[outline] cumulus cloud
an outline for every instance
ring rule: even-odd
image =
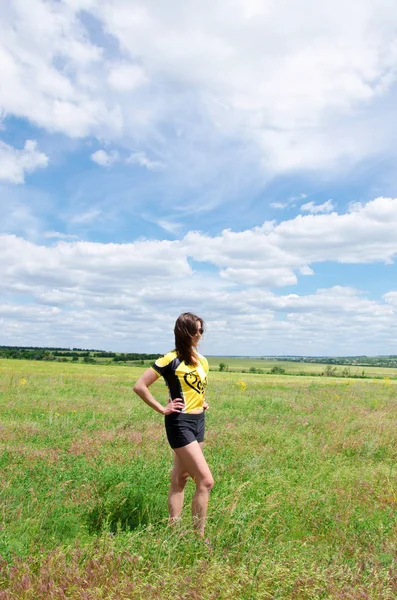
[[[117,162],[123,162],[127,164],[135,164],[145,168],[150,171],[160,169],[164,166],[162,162],[149,159],[145,152],[134,152],[125,158],[121,156],[119,152],[115,150],[108,152],[102,149],[101,149],[91,154],[91,159],[99,165],[101,166],[108,167]]]
[[[279,224],[267,223],[260,227],[240,232],[226,230],[214,237],[191,231],[181,243],[193,258],[198,261],[211,263],[219,267],[222,275],[241,285],[264,285],[272,287],[295,284],[297,280],[296,273],[312,273],[307,267],[316,263],[327,261],[334,261],[342,263],[371,263],[376,262],[391,263],[397,253],[397,240],[395,234],[397,223],[397,199],[385,198],[378,198],[362,206],[360,210],[343,214],[334,213],[321,215],[299,215],[294,219],[284,221]]]
[[[17,237],[4,235],[0,237],[0,252],[4,260],[0,268],[5,284],[16,276],[22,280],[50,286],[55,284],[63,288],[75,288],[84,282],[84,288],[89,290],[91,281],[95,286],[92,291],[96,291],[100,281],[107,289],[116,288],[128,282],[133,284],[144,276],[150,276],[154,281],[167,279],[175,275],[182,277],[192,272],[185,256],[181,255],[178,243],[165,241],[144,241],[131,244],[105,244],[86,242],[60,242],[52,247],[40,246]],[[122,275],[122,282],[118,280]],[[46,269],[42,268],[45,263]]]
[[[271,292],[257,289],[253,292],[242,290],[212,289],[205,278],[197,279],[193,273],[188,285],[178,276],[173,276],[174,283],[164,281],[164,285],[135,275],[135,281],[122,277],[127,270],[119,269],[117,278],[108,268],[107,277],[102,274],[96,278],[81,276],[78,285],[73,281],[50,280],[50,275],[32,285],[27,273],[25,287],[12,285],[13,293],[30,293],[33,301],[23,306],[0,305],[0,320],[5,339],[12,339],[12,343],[36,343],[39,335],[42,344],[74,345],[123,350],[165,351],[173,345],[172,328],[175,317],[184,310],[191,310],[206,317],[209,331],[205,342],[214,354],[229,354],[232,347],[234,353],[249,354],[281,354],[285,353],[320,354],[361,354],[364,348],[375,353],[392,347],[397,331],[397,312],[389,305],[371,300],[358,290],[340,287],[321,290],[309,296],[294,294],[277,296]]]
[[[317,205],[313,202],[312,201],[304,204],[301,206],[301,210],[305,212],[310,212],[311,214],[324,213],[328,213],[333,211],[335,207],[335,206],[332,200],[329,200],[324,203],[319,205]]]
[[[16,184],[23,183],[25,178],[25,174],[34,172],[37,168],[45,168],[48,163],[48,157],[43,153],[37,150],[37,142],[33,140],[27,140],[23,149],[19,150],[1,141],[0,142],[0,180],[6,181]]]
[[[129,280],[137,274],[145,272],[146,282],[154,274],[156,278],[163,273],[165,278],[178,275],[183,278],[191,273],[189,259],[216,267],[223,278],[235,284],[265,287],[280,287],[297,283],[297,275],[312,275],[312,267],[317,263],[330,260],[342,263],[391,263],[397,255],[397,199],[378,198],[362,206],[359,212],[340,214],[298,216],[278,224],[271,222],[255,228],[239,232],[227,230],[216,236],[205,235],[199,232],[189,232],[182,240],[168,241],[139,241],[129,244],[106,244],[83,242],[60,243],[54,247],[36,246],[14,236],[1,236],[2,254],[8,257],[7,250],[10,244],[15,247],[11,255],[13,263],[12,274],[25,267],[25,256],[37,257],[37,277],[43,277],[40,265],[54,266],[54,270],[61,278],[62,269],[66,269],[69,278],[84,270],[99,269],[89,277],[100,277],[101,272],[117,273],[125,267],[130,272],[124,276]],[[76,221],[82,222],[97,216],[87,213],[76,217]]]
[[[175,236],[185,215],[212,209],[228,199],[249,197],[235,192],[280,174],[316,170],[334,176],[363,158],[394,153],[397,126],[394,113],[397,72],[396,13],[392,0],[353,0],[349,3],[302,0],[298,8],[272,1],[242,0],[214,2],[184,3],[167,0],[161,3],[87,0],[11,0],[0,5],[1,116],[26,119],[34,126],[72,138],[97,137],[101,146],[90,158],[102,167],[130,164],[147,171],[144,178],[165,196],[167,206],[177,206],[178,215],[152,210],[152,221]],[[314,276],[317,263],[394,263],[396,255],[397,199],[383,198],[351,206],[345,214],[337,214],[332,202],[306,202],[304,193],[284,200],[272,203],[272,208],[286,208],[303,203],[299,217],[256,227],[207,235],[195,230],[175,242],[142,240],[129,244],[104,244],[75,241],[54,230],[43,235],[54,246],[41,246],[7,234],[0,239],[2,291],[0,329],[11,343],[58,343],[62,340],[99,347],[136,344],[135,349],[167,349],[174,315],[185,309],[193,309],[210,321],[213,351],[228,352],[237,339],[240,353],[258,353],[289,350],[344,348],[353,352],[363,344],[381,350],[396,337],[396,292],[391,290],[377,301],[357,289],[339,285],[309,294],[276,294],[271,290],[297,284],[302,277]],[[22,183],[26,174],[47,165],[48,158],[29,140],[22,151],[0,144],[0,178],[10,183]],[[39,211],[49,199],[36,202],[39,210],[26,200],[8,202],[1,215],[1,231],[15,231],[37,241]],[[80,201],[84,195],[80,189],[74,204],[61,210],[73,228],[110,218],[105,202],[94,206]],[[173,183],[184,192],[184,202],[174,203]]]
[[[101,166],[108,167],[119,160],[119,155],[117,151],[112,151],[109,153],[101,149],[91,154],[91,160]]]
[[[171,147],[182,163],[188,147],[194,147],[201,157],[208,154],[208,136],[229,141],[234,140],[251,149],[259,165],[269,175],[304,169],[337,170],[373,154],[388,151],[391,127],[396,134],[391,111],[396,71],[397,47],[395,33],[397,14],[391,0],[351,0],[346,18],[346,4],[340,0],[331,3],[305,1],[296,8],[283,3],[235,1],[232,9],[226,0],[185,4],[169,0],[160,5],[150,1],[143,5],[116,0],[110,3],[84,0],[57,1],[31,0],[28,4],[13,0],[1,9],[1,55],[3,84],[0,99],[1,113],[29,119],[36,125],[74,137],[95,136],[108,141],[122,140],[127,146],[137,139],[159,149]],[[197,122],[207,135],[200,137],[195,134]],[[96,23],[96,35],[88,25],[90,19]]]
[[[279,224],[271,223],[243,232],[224,231],[216,237],[190,231],[182,240],[167,241],[140,240],[130,244],[108,244],[60,240],[53,246],[41,246],[14,236],[0,236],[0,273],[4,299],[24,298],[22,309],[9,301],[0,318],[6,338],[17,344],[13,324],[19,323],[19,335],[24,336],[24,343],[38,335],[39,326],[35,321],[41,307],[55,308],[50,325],[44,327],[47,336],[56,335],[74,345],[86,334],[90,347],[126,348],[133,338],[135,348],[157,351],[171,345],[172,321],[179,312],[191,310],[203,315],[210,324],[212,353],[230,353],[230,348],[238,348],[235,353],[342,353],[390,353],[397,333],[397,307],[396,292],[391,290],[378,300],[371,299],[365,291],[345,286],[335,286],[304,295],[292,293],[276,294],[271,288],[295,284],[300,276],[312,274],[316,263],[329,260],[354,263],[392,262],[397,254],[397,199],[379,198],[362,205],[355,213],[299,216]]]

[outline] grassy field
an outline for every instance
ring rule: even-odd
[[[260,370],[268,375],[273,367],[280,367],[285,369],[286,374],[294,375],[307,374],[321,375],[325,370],[328,365],[315,363],[305,362],[269,360],[267,359],[243,357],[208,357],[210,368],[212,370],[219,370],[219,364],[222,363],[226,364],[231,372],[248,372],[252,368]],[[362,366],[334,365],[340,374],[344,368],[348,368],[352,376],[361,376],[364,370],[365,377],[384,377],[397,378],[397,369],[392,367],[374,366]]]
[[[128,367],[4,360],[0,362],[0,556],[0,600],[99,599],[197,600],[218,599],[312,599],[381,600],[397,598],[397,382],[390,380],[359,380],[211,372],[209,380],[206,454],[216,482],[211,497],[207,532],[211,545],[194,538],[188,508],[179,527],[168,528],[166,500],[172,457],[164,435],[161,416],[148,408],[130,390],[141,369]],[[152,386],[157,399],[167,399],[163,382]],[[194,488],[190,482],[186,500],[190,499]]]

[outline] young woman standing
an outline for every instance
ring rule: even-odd
[[[191,313],[183,313],[177,319],[174,330],[175,338],[175,349],[157,360],[138,380],[133,389],[143,401],[155,410],[165,416],[165,425],[167,437],[174,454],[174,465],[171,476],[171,484],[168,497],[168,502],[170,522],[173,523],[180,518],[184,499],[184,489],[189,476],[195,481],[196,489],[192,502],[192,511],[194,526],[200,536],[204,536],[205,525],[209,495],[214,483],[212,475],[202,451],[204,439],[205,411],[208,407],[205,401],[205,390],[207,383],[208,363],[205,357],[198,353],[197,347],[204,331],[204,320]],[[155,400],[148,388],[161,376],[165,379],[169,393],[169,401],[165,407]]]

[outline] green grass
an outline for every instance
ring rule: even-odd
[[[287,375],[299,375],[303,374],[312,375],[320,375],[326,370],[327,364],[291,361],[285,361],[247,357],[210,357],[208,359],[211,370],[219,370],[219,364],[223,363],[227,365],[230,372],[248,372],[252,368],[258,369],[268,374],[273,367],[280,367],[284,369]],[[344,368],[349,370],[351,375],[357,377],[362,375],[363,371],[366,377],[382,377],[397,378],[397,369],[393,367],[371,366],[357,366],[345,364],[347,365],[334,365],[340,375]]]
[[[391,599],[397,597],[397,462],[397,383],[389,380],[356,380],[211,372],[209,380],[206,455],[216,482],[211,496],[207,532],[211,545],[202,544],[192,533],[188,504],[194,490],[191,482],[187,490],[186,513],[179,527],[168,528],[166,501],[172,454],[165,440],[161,416],[152,411],[131,392],[132,385],[142,370],[128,367],[0,360],[0,599],[90,598],[199,600],[224,598],[325,599]],[[163,382],[153,385],[154,396],[163,401],[167,398]]]

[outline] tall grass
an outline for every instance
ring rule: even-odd
[[[239,374],[211,372],[208,400],[206,455],[216,482],[211,496],[207,532],[209,543],[200,542],[192,531],[188,505],[195,487],[190,482],[186,495],[186,511],[179,526],[168,527],[166,501],[172,454],[166,443],[161,417],[141,402],[130,389],[140,373],[138,369],[13,361],[0,361],[1,424],[0,431],[0,512],[0,599],[96,598],[203,599],[211,598],[390,599],[397,597],[397,475],[396,468],[397,384],[389,380],[371,381],[282,377],[244,374],[245,390]],[[156,398],[166,400],[165,387],[160,381],[153,388]]]

